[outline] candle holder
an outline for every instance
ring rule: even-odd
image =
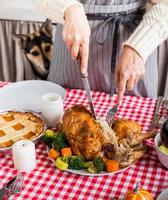
[[[13,144],[12,148],[12,152],[14,164],[15,169],[17,169],[19,173],[24,172],[29,172],[34,169],[35,169],[36,165],[36,159],[35,146],[33,142],[29,140],[20,140]]]

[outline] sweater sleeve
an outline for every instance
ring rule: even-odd
[[[168,0],[158,0],[148,11],[144,16],[142,21],[128,39],[128,40],[124,42],[124,45],[130,46],[132,48],[136,50],[143,59],[144,61],[145,62],[149,55],[153,52],[155,48],[161,44],[162,42],[168,38]]]
[[[83,5],[79,2],[76,0],[33,0],[34,3],[37,9],[44,15],[48,18],[52,20],[53,22],[60,23],[64,24],[64,12],[69,6],[74,4],[79,5],[83,10]]]

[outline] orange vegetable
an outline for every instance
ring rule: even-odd
[[[139,188],[139,187],[138,183],[133,191],[127,191],[127,192],[124,197],[124,200],[154,200],[151,193],[146,190],[142,188]]]
[[[60,152],[56,150],[53,148],[51,148],[48,154],[51,159],[55,160],[60,156]]]
[[[70,147],[66,147],[61,149],[61,154],[64,156],[71,156],[72,155],[72,151]]]
[[[105,171],[108,172],[114,172],[119,170],[119,162],[114,160],[110,160],[108,158],[105,162]]]

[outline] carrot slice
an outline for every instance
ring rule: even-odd
[[[51,148],[48,154],[51,159],[55,160],[60,156],[60,152],[56,150],[53,148]]]
[[[72,155],[72,151],[70,147],[66,147],[61,149],[61,154],[64,156],[71,156]]]
[[[107,159],[105,162],[105,168],[106,172],[114,172],[119,170],[119,162],[115,160],[111,160]]]

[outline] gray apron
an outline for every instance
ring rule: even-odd
[[[115,94],[114,75],[115,66],[121,52],[122,44],[130,35],[138,25],[142,19],[144,12],[145,3],[144,0],[82,0],[87,17],[91,28],[90,47],[88,67],[88,70],[90,86],[92,90],[101,91],[112,94]],[[80,76],[80,71],[77,62],[71,59],[71,56],[67,48],[62,39],[62,25],[57,25],[56,32],[54,54],[54,58],[51,63],[48,79],[49,80],[68,88],[76,88],[83,89],[83,85]],[[158,73],[157,64],[157,54],[156,50],[149,58],[146,63],[145,70],[146,70],[144,79],[139,81],[137,85],[135,86],[133,91],[129,92],[126,91],[126,94],[132,95],[153,97],[157,96]]]

